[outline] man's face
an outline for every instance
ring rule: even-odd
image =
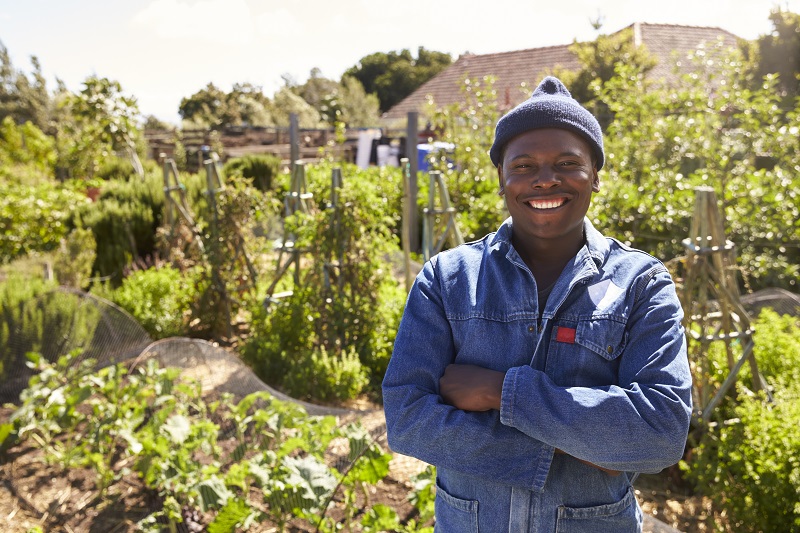
[[[583,220],[589,208],[592,192],[599,192],[599,177],[594,165],[590,146],[582,137],[567,130],[551,128],[528,131],[515,137],[507,143],[498,172],[501,193],[505,195],[509,212],[512,216],[515,239],[554,239],[573,238],[582,239]]]

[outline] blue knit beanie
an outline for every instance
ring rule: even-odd
[[[602,131],[597,119],[576,101],[560,80],[549,75],[540,84],[529,99],[515,107],[500,119],[496,126],[495,139],[490,151],[490,158],[495,167],[501,163],[501,155],[504,145],[514,137],[529,130],[544,128],[560,128],[569,130],[583,137],[590,145],[596,156],[598,170],[604,166],[604,155]]]

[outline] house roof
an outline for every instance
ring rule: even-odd
[[[563,45],[488,54],[466,54],[461,56],[451,65],[381,116],[389,120],[406,118],[408,112],[423,110],[430,95],[438,106],[445,106],[462,100],[461,88],[464,78],[481,79],[490,75],[496,79],[494,84],[501,110],[509,109],[528,98],[534,87],[545,74],[556,67],[571,70],[581,67],[578,60],[568,44]],[[700,27],[663,24],[635,23],[615,33],[632,28],[635,43],[644,45],[658,59],[658,65],[649,73],[650,79],[669,80],[675,76],[674,69],[675,57],[684,57],[703,43],[714,42],[720,38],[726,46],[735,47],[739,38],[726,30],[714,27]],[[680,69],[685,71],[692,67],[684,61]]]

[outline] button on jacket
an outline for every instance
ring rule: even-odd
[[[511,244],[511,219],[507,219],[495,234],[438,254],[425,264],[410,292],[382,389],[389,445],[394,450],[437,466],[436,532],[624,532],[641,530],[642,514],[631,488],[637,473],[654,473],[678,462],[684,450],[691,412],[691,383],[680,304],[667,268],[653,257],[600,234],[587,219],[584,223],[585,244],[560,275],[540,315],[536,280]],[[468,412],[446,405],[438,394],[440,378],[450,363],[471,364],[505,372],[500,411]],[[582,461],[623,473],[613,476]]]

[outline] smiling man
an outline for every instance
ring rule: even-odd
[[[546,77],[530,98],[499,120],[490,154],[511,216],[497,231],[480,240],[440,253],[426,263],[410,293],[382,388],[390,448],[437,466],[436,532],[640,532],[643,517],[631,486],[639,472],[655,473],[679,461],[684,450],[691,412],[691,382],[679,302],[668,270],[657,259],[600,234],[585,217],[593,194],[600,191],[598,172],[604,165],[603,134],[595,117],[574,100],[559,79]]]

